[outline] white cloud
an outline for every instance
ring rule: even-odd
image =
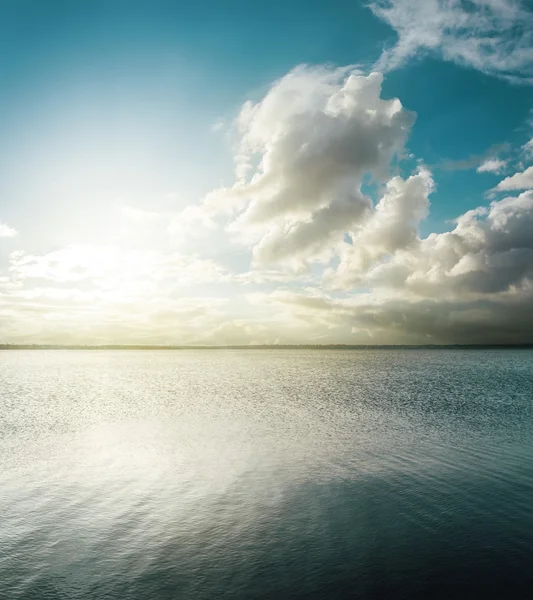
[[[229,279],[231,273],[213,260],[174,252],[168,253],[152,250],[148,251],[134,250],[125,251],[113,246],[74,245],[42,255],[29,255],[22,252],[12,252],[10,271],[15,280],[40,279],[58,283],[90,284],[109,289],[114,289],[124,292],[148,288],[155,283],[165,281],[174,286],[188,286],[211,282],[221,282]]]
[[[405,110],[398,99],[385,100],[381,98],[382,74],[376,73],[364,76],[349,68],[338,69],[299,67],[277,82],[261,102],[244,104],[237,122],[240,139],[237,155],[237,177],[246,172],[248,179],[239,179],[233,187],[214,191],[205,199],[202,210],[212,213],[225,212],[235,215],[228,229],[242,241],[252,244],[255,264],[286,263],[297,267],[312,259],[327,260],[333,248],[342,238],[344,232],[356,228],[370,215],[372,202],[360,191],[364,177],[371,174],[377,182],[390,177],[390,164],[394,156],[401,155],[414,118],[413,113]]]
[[[105,343],[189,344],[216,343],[216,331],[225,339],[243,340],[247,332],[256,339],[261,339],[261,328],[255,323],[246,323],[233,309],[228,297],[212,295],[213,285],[229,282],[234,275],[213,260],[173,252],[149,251],[123,251],[117,247],[74,245],[41,255],[31,255],[20,251],[10,254],[9,275],[2,276],[0,283],[0,317],[4,338],[16,342],[96,344]],[[229,333],[235,320],[234,337]]]
[[[267,325],[260,323],[255,320],[237,319],[229,319],[223,321],[208,331],[198,334],[198,343],[202,345],[239,345],[262,344],[272,344],[276,343],[276,338]]]
[[[251,298],[255,304],[269,304],[288,323],[303,329],[301,337],[323,334],[326,340],[348,343],[532,343],[533,336],[533,192],[525,192],[517,197],[509,197],[461,215],[452,231],[420,238],[412,234],[402,239],[408,241],[390,245],[387,226],[375,238],[372,234],[381,230],[377,224],[368,223],[368,235],[362,230],[359,240],[354,239],[353,253],[344,258],[335,272],[328,275],[336,286],[336,296],[315,290],[280,290]],[[412,222],[414,212],[390,210],[401,229],[402,219],[397,215],[406,214],[405,222]],[[425,192],[419,190],[418,214],[423,216]],[[395,182],[400,198],[408,186],[409,182]],[[365,293],[354,293],[354,285],[365,286]],[[411,184],[428,186],[429,182],[415,181],[411,178]],[[391,203],[394,196],[390,191],[386,195]],[[377,215],[378,224],[383,217]]]
[[[283,343],[311,341],[357,343],[506,342],[532,341],[532,327],[522,328],[519,319],[533,326],[533,236],[533,192],[526,192],[459,215],[452,231],[420,237],[420,224],[428,216],[431,194],[435,186],[431,172],[423,165],[410,177],[395,176],[392,165],[405,154],[404,145],[415,117],[397,101],[381,99],[381,75],[375,74],[366,77],[348,69],[311,69],[302,66],[277,82],[259,103],[244,105],[237,122],[240,142],[236,151],[237,181],[233,187],[213,191],[193,213],[214,220],[222,214],[230,220],[228,230],[251,248],[256,270],[232,276],[232,282],[253,285],[275,284],[278,289],[269,293],[252,291],[247,297],[259,320]],[[491,151],[481,165],[477,156],[478,172],[499,172],[508,165]],[[521,189],[529,174],[529,169],[503,181],[497,189]],[[369,181],[377,183],[377,203],[361,191]],[[322,290],[316,288],[322,275]]]
[[[0,316],[4,337],[14,342],[92,344],[118,343],[141,344],[197,344],[223,322],[231,321],[231,317],[224,308],[227,303],[226,298],[198,297],[194,296],[173,298],[165,294],[152,296],[132,302],[130,298],[118,297],[104,290],[86,292],[74,289],[46,288],[35,288],[31,290],[20,290],[0,295]]]
[[[224,130],[226,126],[226,124],[223,119],[218,119],[211,127],[211,131],[215,133]]]
[[[526,159],[530,159],[533,158],[533,138],[532,137],[527,143],[522,146],[522,151],[523,155]]]
[[[203,231],[215,228],[215,224],[209,211],[205,209],[205,205],[189,205],[170,219],[167,229],[169,234],[183,238],[197,234]]]
[[[415,0],[374,0],[370,5],[371,10],[394,29],[398,36],[397,44],[383,53],[375,68],[384,71],[395,69],[421,54],[429,53],[450,61],[479,70],[483,72],[512,80],[533,83],[533,14],[527,1],[514,0]]]
[[[17,231],[11,227],[4,223],[0,222],[0,237],[12,237],[16,235],[17,235]]]
[[[431,173],[422,167],[418,173],[405,180],[398,176],[393,178],[387,183],[385,192],[368,219],[360,229],[352,234],[352,244],[343,245],[340,263],[333,279],[351,285],[362,284],[369,268],[398,251],[413,247],[418,241],[418,225],[427,216],[429,208],[429,194],[433,191],[434,185]]]
[[[482,207],[468,212],[458,218],[452,231],[440,234],[431,234],[410,249],[396,253],[388,262],[378,265],[367,273],[367,281],[374,287],[400,290],[409,297],[414,296],[443,300],[471,298],[499,294],[516,293],[533,278],[533,192],[526,192],[517,197],[510,197],[491,204],[489,208]]]
[[[533,188],[533,165],[522,172],[517,173],[502,180],[494,189],[497,191],[524,190],[531,189]]]
[[[506,167],[508,161],[495,158],[489,158],[482,163],[477,169],[477,173],[486,173],[484,172],[500,174]]]
[[[285,283],[301,281],[309,281],[309,273],[299,273],[286,269],[259,269],[257,270],[251,270],[244,273],[237,274],[232,277],[232,281],[249,285],[258,285],[270,283]]]
[[[533,189],[459,215],[450,231],[421,236],[420,225],[427,216],[435,184],[431,172],[421,164],[411,176],[397,175],[414,117],[398,100],[381,98],[382,75],[363,76],[352,68],[339,69],[299,67],[274,84],[261,101],[244,105],[237,120],[238,144],[235,151],[236,181],[233,186],[213,191],[203,202],[160,220],[135,209],[123,209],[123,216],[137,224],[152,221],[151,233],[172,231],[177,239],[209,227],[209,235],[198,241],[199,253],[182,253],[168,248],[168,240],[136,239],[126,252],[115,237],[114,246],[76,244],[44,254],[11,253],[8,271],[0,273],[0,324],[6,340],[17,341],[91,343],[204,344],[290,343],[533,343]],[[222,223],[240,242],[232,270],[205,256],[206,249],[225,257],[229,242],[215,226]],[[499,182],[498,191],[531,188],[532,167]],[[505,151],[491,147],[478,171],[498,172],[507,165],[496,157]],[[483,160],[478,156],[467,160],[472,169]]]

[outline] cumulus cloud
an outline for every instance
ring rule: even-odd
[[[416,233],[416,222],[426,214],[432,183],[429,173],[422,171],[407,180],[393,179],[373,215],[337,268],[329,271],[328,278],[334,289],[285,289],[267,293],[249,295],[253,305],[267,305],[303,339],[320,338],[322,342],[366,343],[415,343],[504,344],[533,343],[533,190],[500,200],[461,215],[451,231],[420,238]],[[398,227],[398,237],[393,236]]]
[[[386,71],[400,67],[410,60],[424,53],[438,56],[446,60],[514,81],[533,83],[533,11],[529,2],[518,0],[374,0],[370,5],[371,10],[394,29],[398,37],[396,44],[391,48],[384,51],[375,68]]]
[[[351,67],[339,69],[299,67],[275,83],[260,102],[244,104],[237,120],[236,180],[233,186],[212,191],[199,205],[190,206],[170,219],[155,219],[155,223],[183,239],[189,231],[210,228],[207,244],[220,251],[221,221],[232,238],[244,244],[234,264],[252,261],[249,272],[236,272],[200,254],[150,249],[125,251],[118,246],[75,245],[44,254],[11,253],[7,272],[0,272],[0,323],[11,341],[26,341],[88,343],[211,344],[294,343],[533,343],[533,166],[498,183],[497,192],[529,189],[461,214],[447,232],[421,235],[421,224],[428,215],[435,184],[432,172],[419,161],[417,170],[406,175],[401,162],[414,117],[397,99],[382,99],[382,75],[363,75]],[[482,157],[469,158],[470,169],[479,165],[478,172],[498,172],[507,165],[496,157],[504,152],[493,147]],[[152,217],[127,208],[123,217],[144,223]],[[485,0],[487,13],[511,4],[502,0]],[[448,1],[447,10],[460,4]]]
[[[486,173],[484,172],[500,174],[506,167],[508,161],[495,158],[489,158],[482,163],[477,169],[477,173]]]
[[[421,164],[411,176],[399,176],[397,164],[405,156],[405,144],[415,117],[397,101],[381,98],[382,76],[376,73],[366,76],[350,68],[339,69],[299,67],[274,84],[261,102],[245,104],[237,120],[238,143],[235,155],[237,181],[232,187],[215,190],[198,206],[191,209],[196,219],[206,215],[212,222],[223,214],[229,223],[227,230],[252,249],[252,271],[232,276],[232,282],[250,285],[275,284],[278,290],[248,293],[248,301],[264,325],[282,342],[409,343],[513,343],[533,340],[532,328],[524,329],[519,322],[531,323],[533,274],[533,191],[511,196],[458,216],[451,231],[420,236],[420,225],[429,213],[431,195],[435,188],[432,172]],[[484,157],[469,161],[480,172],[499,172],[508,166],[492,148]],[[499,183],[498,191],[526,188],[529,169]],[[245,336],[247,325],[229,327],[236,337]]]
[[[382,74],[375,73],[365,76],[350,68],[339,69],[299,67],[277,82],[260,102],[244,104],[237,122],[239,141],[236,157],[238,180],[234,187],[215,191],[205,200],[203,210],[215,212],[229,212],[234,215],[228,230],[244,241],[253,244],[254,262],[259,265],[284,262],[295,265],[311,259],[330,256],[331,249],[347,230],[354,229],[370,215],[372,200],[361,191],[365,176],[371,176],[377,181],[388,180],[392,158],[402,154],[415,115],[404,109],[398,99],[381,99]]]
[[[533,271],[533,192],[526,192],[517,197],[509,197],[484,207],[469,211],[458,218],[452,231],[439,234],[434,233],[420,240],[409,249],[399,251],[387,261],[373,267],[367,271],[367,281],[373,286],[398,290],[408,297],[424,297],[438,300],[449,299],[479,298],[486,295],[517,293],[532,280]]]
[[[531,189],[533,188],[533,166],[526,168],[523,172],[519,172],[502,180],[494,189],[497,191],[524,190]]]
[[[421,221],[427,216],[429,208],[429,196],[434,187],[432,176],[427,169],[421,168],[419,173],[404,180],[398,176],[394,177],[387,182],[386,191],[362,227],[351,235],[352,244],[345,244],[341,253],[341,260],[334,279],[350,285],[361,284],[372,266],[398,251],[413,247],[418,241],[418,228]]]
[[[0,237],[12,237],[16,235],[17,235],[17,231],[11,227],[4,223],[0,222]]]

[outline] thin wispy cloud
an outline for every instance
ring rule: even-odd
[[[498,159],[497,156],[501,154],[508,154],[511,150],[511,146],[507,143],[498,143],[490,146],[486,151],[481,154],[476,154],[460,159],[445,159],[433,165],[429,165],[431,169],[447,171],[451,172],[456,171],[463,171],[475,169],[479,172],[485,172],[479,169],[484,165],[490,167],[494,166],[493,161],[497,160],[501,160],[507,164],[509,160]],[[503,168],[504,165],[499,165]]]
[[[484,161],[477,169],[477,173],[494,173],[498,174],[502,172],[506,167],[509,161],[495,158],[491,158]]]
[[[533,138],[532,138],[522,146],[522,151],[524,158],[528,159],[533,159]]]
[[[375,0],[368,5],[375,15],[390,25],[397,34],[397,41],[393,46],[385,50],[375,66],[377,70],[389,71],[401,67],[420,56],[430,55],[516,82],[533,84],[533,8],[529,3],[518,0],[472,0],[468,2],[461,0]]]

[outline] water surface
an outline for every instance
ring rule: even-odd
[[[386,599],[533,598],[533,350],[311,350],[123,351],[3,351],[0,355],[0,598],[31,600],[106,600],[314,598]]]

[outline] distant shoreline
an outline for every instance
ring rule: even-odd
[[[437,344],[415,345],[345,345],[341,344],[323,345],[311,345],[307,344],[295,345],[217,345],[210,346],[192,345],[173,346],[155,345],[72,345],[38,344],[0,344],[0,350],[132,350],[172,350],[176,351],[183,350],[377,350],[452,349],[533,349],[533,344]]]

